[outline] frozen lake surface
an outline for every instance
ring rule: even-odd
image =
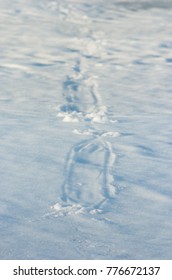
[[[4,1],[0,0],[0,139],[0,259],[172,259],[172,87],[172,0],[147,0],[143,1],[121,0],[44,0],[32,1],[22,0]]]

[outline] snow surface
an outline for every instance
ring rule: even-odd
[[[0,191],[0,259],[172,259],[172,253],[172,148],[172,101],[171,97],[172,89],[172,1],[147,0],[143,1],[121,0],[72,0],[4,1],[0,0],[0,79],[1,83],[0,92]]]

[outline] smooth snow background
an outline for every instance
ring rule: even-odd
[[[57,1],[4,1],[0,0],[0,125],[0,191],[0,259],[172,259],[172,190],[171,186],[172,146],[172,103],[171,99],[172,83],[171,75],[172,67],[172,1],[87,1],[81,0]],[[108,187],[108,179],[112,183],[114,192],[112,196],[102,190],[104,186]],[[93,145],[89,151],[86,147],[81,151],[81,143],[89,143],[93,140]],[[88,205],[88,198],[94,189],[94,199],[92,206]],[[99,198],[106,200],[105,204],[95,209],[95,203],[99,202]],[[67,182],[67,202],[64,198],[64,186]],[[100,174],[106,174],[106,180],[101,178]],[[107,154],[105,162],[102,154]]]

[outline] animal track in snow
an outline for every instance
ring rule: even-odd
[[[57,116],[61,118],[65,122],[81,122],[84,126],[83,130],[74,129],[73,133],[84,136],[90,136],[90,139],[84,140],[74,145],[71,149],[67,157],[65,171],[65,179],[62,188],[62,196],[61,201],[55,204],[52,208],[56,216],[73,215],[84,213],[96,214],[103,212],[103,205],[111,199],[115,197],[116,193],[116,188],[113,175],[113,170],[117,155],[113,152],[111,143],[107,139],[110,137],[116,137],[120,134],[110,131],[101,131],[91,127],[93,123],[115,122],[108,119],[107,109],[101,100],[101,96],[99,89],[98,76],[90,74],[90,69],[89,61],[91,57],[101,58],[105,56],[106,52],[104,48],[104,43],[99,34],[94,34],[90,31],[91,36],[87,36],[87,39],[83,38],[75,38],[74,43],[78,56],[75,60],[75,64],[72,68],[72,73],[66,75],[62,85],[62,90],[64,101],[58,108],[58,112]],[[87,128],[89,122],[90,128]]]
[[[110,142],[102,140],[102,137],[95,138],[86,140],[79,143],[73,146],[69,154],[66,162],[65,177],[65,181],[63,185],[63,196],[62,198],[63,204],[61,205],[58,203],[53,206],[53,209],[61,215],[67,213],[82,213],[86,211],[92,213],[97,213],[102,211],[102,207],[104,203],[110,199],[115,197],[116,191],[113,175],[113,168],[116,158],[116,154],[112,150]]]
[[[68,76],[63,84],[63,95],[65,100],[65,104],[59,107],[58,116],[63,118],[63,121],[81,121],[104,122],[106,118],[106,107],[101,104],[101,99],[99,95],[98,89],[98,85],[95,77],[84,78],[79,75],[74,76]]]

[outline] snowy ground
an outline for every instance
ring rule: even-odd
[[[0,140],[0,259],[172,259],[172,170],[172,103],[171,99],[172,87],[172,0],[161,1],[73,0],[4,1],[0,0],[0,131],[1,135]]]

